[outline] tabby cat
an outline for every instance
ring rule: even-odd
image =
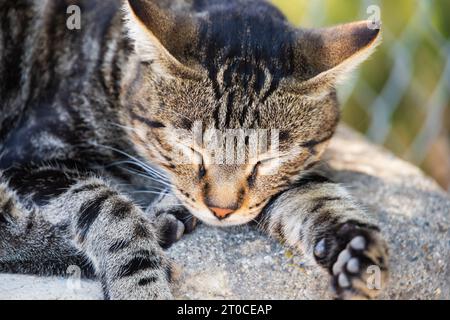
[[[367,285],[369,265],[379,266],[383,287],[387,278],[387,248],[378,228],[346,190],[318,171],[320,158],[338,124],[339,110],[335,88],[338,82],[369,55],[379,42],[379,30],[360,22],[325,29],[309,30],[294,28],[272,4],[261,0],[127,0],[0,0],[0,272],[41,274],[64,274],[69,265],[83,266],[84,275],[99,277],[106,299],[169,299],[172,265],[162,251],[195,227],[198,220],[219,227],[254,222],[271,236],[278,238],[286,245],[303,251],[306,257],[328,271],[337,298],[374,298],[381,290]],[[195,126],[200,123],[201,134],[211,129],[271,130],[278,133],[278,148],[258,153],[256,160],[242,163],[212,162],[212,151],[191,139]],[[72,4],[81,9],[81,29],[67,28],[68,8]],[[190,153],[193,161],[179,161]],[[245,148],[250,149],[250,139],[245,139]]]

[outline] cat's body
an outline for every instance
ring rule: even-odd
[[[102,282],[106,298],[169,298],[170,265],[160,247],[168,245],[195,226],[195,220],[185,209],[209,224],[222,226],[245,223],[258,218],[266,230],[291,246],[303,249],[307,256],[330,271],[337,294],[342,297],[372,297],[378,292],[364,287],[364,266],[378,264],[386,275],[386,250],[375,226],[369,223],[364,213],[343,189],[312,170],[335,129],[339,115],[333,84],[343,70],[356,63],[361,53],[371,46],[379,32],[366,31],[359,25],[321,33],[300,32],[289,25],[279,11],[264,1],[165,1],[131,1],[123,6],[122,1],[0,0],[0,271],[45,274],[64,273],[69,265],[91,266]],[[175,129],[191,131],[197,121],[203,129],[280,129],[281,165],[273,164],[266,158],[251,164],[220,164],[212,162],[207,151],[199,145],[189,145],[188,137],[174,133]],[[82,12],[81,30],[67,30],[67,7],[77,4]],[[202,159],[188,164],[177,161],[174,143],[185,146]],[[269,165],[278,166],[276,175],[260,174]],[[337,45],[329,36],[340,32],[343,37]],[[164,197],[169,186],[184,206],[170,194]],[[165,171],[171,182],[157,170],[156,166]],[[147,208],[157,194],[163,194]]]
[[[120,143],[124,136],[120,128],[111,124],[119,123],[117,113],[122,73],[121,66],[126,66],[126,60],[129,55],[126,51],[131,46],[122,32],[120,1],[82,1],[83,29],[70,31],[66,28],[68,1],[58,1],[36,1],[34,6],[26,5],[29,1],[8,2],[3,0],[2,11],[2,33],[4,41],[2,45],[2,57],[0,66],[2,81],[0,92],[0,118],[2,153],[1,168],[5,169],[14,163],[24,164],[59,159],[68,159],[92,163],[96,156],[106,151],[101,149],[93,150],[92,143],[96,143],[109,145]],[[5,5],[12,8],[4,10]]]

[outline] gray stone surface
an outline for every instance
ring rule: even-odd
[[[389,153],[368,143],[364,139],[342,127],[331,144],[327,155],[336,179],[344,183],[360,202],[365,205],[378,221],[390,245],[391,259],[391,281],[381,299],[450,299],[450,197],[430,179],[426,177],[415,167],[396,158]],[[187,236],[168,251],[179,266],[179,276],[174,285],[174,293],[177,298],[198,299],[202,298],[219,299],[327,299],[331,297],[328,292],[328,276],[316,267],[304,264],[301,254],[291,252],[250,227],[241,227],[230,229],[217,229],[201,225],[193,234]],[[42,278],[13,275],[0,275],[0,299],[97,299],[102,297],[98,283],[86,281],[78,282],[75,276],[68,279],[54,278]]]

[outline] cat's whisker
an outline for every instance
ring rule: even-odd
[[[130,168],[121,168],[124,170],[130,173],[144,177],[148,179],[150,179],[155,182],[163,184],[167,187],[171,187],[171,183],[163,178],[161,178],[158,176],[152,175],[147,172],[146,171],[142,172],[137,171]]]
[[[157,191],[161,193],[161,195],[166,195],[166,193],[165,193],[167,189],[166,188],[150,187],[152,188],[148,188],[141,190],[132,190],[128,193],[137,193],[145,191]]]
[[[195,217],[196,216],[192,215],[190,216],[186,219],[186,223],[191,222]]]
[[[140,190],[132,190],[133,192],[138,191],[150,191],[154,190],[159,191],[163,194],[170,194],[170,192],[167,192],[168,188],[166,187],[153,186]]]
[[[264,227],[263,220],[259,221],[258,218],[258,217],[254,218],[250,221],[256,223],[257,227],[261,229],[262,230],[266,229]]]
[[[144,178],[149,179],[157,183],[159,183],[169,188],[170,188],[173,186],[168,183],[164,181],[155,179],[156,178],[143,173],[140,173],[136,171],[129,169],[123,169],[133,174]]]
[[[154,175],[168,182],[170,182],[167,177],[164,176],[157,171],[151,168],[147,167],[143,168],[144,171],[149,174]]]
[[[97,146],[105,148],[116,152],[123,155],[136,162],[135,164],[137,164],[143,169],[146,171],[148,171],[154,173],[154,174],[162,179],[168,180],[167,179],[166,177],[165,177],[160,173],[143,162],[137,158],[123,151],[116,148],[104,145],[98,144],[94,144]]]
[[[169,182],[168,178],[158,171],[149,166],[142,162],[136,162],[130,161],[129,163],[137,166],[152,176],[158,177],[159,178],[165,181]]]
[[[146,170],[148,169],[144,167],[138,163],[128,160],[123,160],[125,161],[120,161],[113,163],[107,166],[111,166],[125,164],[129,164],[134,165],[140,168],[146,172],[144,173],[150,173]],[[158,172],[156,171],[154,175],[156,177],[164,181],[169,182],[170,182],[166,177],[160,174],[155,174]],[[130,168],[123,168],[125,170]]]
[[[142,190],[140,191],[134,191],[129,193],[134,194],[150,194],[159,195],[163,195],[165,194],[157,191],[147,190]],[[167,195],[165,196],[172,197],[176,197],[172,195]]]

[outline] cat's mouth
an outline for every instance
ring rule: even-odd
[[[175,191],[177,196],[188,210],[197,218],[206,224],[221,227],[236,226],[246,224],[256,219],[262,211],[263,205],[250,209],[245,206],[243,206],[235,210],[221,208],[209,207],[201,201],[193,200],[180,192]]]
[[[203,222],[210,225],[222,227],[234,226],[246,224],[254,220],[259,214],[261,210],[248,211],[244,212],[244,211],[237,212],[229,215],[222,219],[218,219],[211,211],[207,209],[201,210],[196,209],[187,207],[190,212],[199,219]]]

